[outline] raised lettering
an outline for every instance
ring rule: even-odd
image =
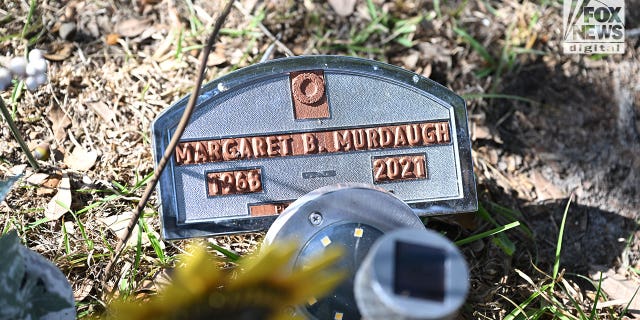
[[[302,136],[303,149],[303,153],[306,154],[316,153],[317,149],[317,141],[315,135],[312,133],[303,133]]]
[[[450,142],[449,126],[448,122],[442,122],[436,124],[436,131],[437,141],[440,143],[446,143]]]
[[[407,138],[403,129],[402,126],[397,126],[395,130],[395,134],[394,147],[407,146]]]
[[[206,174],[207,192],[209,197],[224,195],[228,195],[259,192],[262,191],[261,173],[261,169],[251,169],[249,170],[228,171],[222,172],[210,172]]]
[[[392,145],[394,141],[394,137],[393,132],[392,130],[386,127],[384,127],[377,130],[379,131],[380,139],[380,144],[382,148],[388,147]]]
[[[374,180],[375,182],[387,180],[386,171],[386,164],[384,160],[382,159],[377,159],[373,161]]]
[[[390,180],[394,180],[400,177],[401,171],[401,169],[397,158],[387,158],[386,162],[387,170],[387,174]]]
[[[334,146],[336,151],[350,151],[352,148],[352,140],[350,132],[346,130],[342,131],[335,131],[334,134]]]
[[[237,171],[234,176],[235,180],[235,184],[236,190],[240,193],[244,193],[248,191],[249,191],[249,185],[246,172],[242,171]]]
[[[428,123],[423,125],[422,130],[422,138],[426,144],[432,144],[437,142],[437,137],[435,133],[435,124],[433,123]]]
[[[412,162],[410,157],[401,157],[398,161],[402,168],[401,178],[409,178],[414,177],[414,173],[413,162]]]
[[[266,135],[258,136],[181,142],[175,150],[175,160],[177,165],[239,160],[247,160],[270,157],[298,156],[302,155],[398,148],[451,143],[450,125],[448,121],[439,122],[427,122],[411,124],[384,125],[343,130],[327,130],[296,133],[288,135]]]
[[[420,130],[419,126],[415,124],[411,125],[407,125],[406,127],[406,131],[408,143],[412,146],[414,146],[419,145],[421,140],[420,137],[421,137]]]
[[[374,159],[372,163],[373,175],[374,183],[389,182],[398,182],[407,180],[426,179],[426,167],[425,165],[426,159],[424,155],[400,155]]]
[[[283,156],[291,155],[292,150],[291,145],[292,140],[291,136],[279,136],[277,137],[280,142],[280,155]]]
[[[279,147],[277,138],[271,136],[266,138],[267,148],[267,154],[272,157],[278,155],[279,153]]]
[[[252,192],[257,192],[262,190],[261,176],[260,172],[261,173],[259,169],[249,170],[248,176],[249,190]]]
[[[369,149],[378,148],[380,147],[378,139],[379,136],[377,130],[373,128],[367,128],[369,129],[365,129],[367,137],[367,146]]]
[[[265,157],[267,154],[267,149],[264,137],[255,137],[251,139],[253,150],[254,157],[258,158],[261,157]]]
[[[195,144],[194,161],[196,163],[206,163],[208,160],[207,150],[206,145],[202,142],[195,142],[191,144]]]
[[[237,142],[233,139],[225,139],[223,143],[222,150],[224,160],[233,160],[238,158],[239,157],[239,153],[237,149]]]
[[[214,140],[212,141],[207,141],[207,152],[209,156],[209,161],[222,161],[223,159],[221,152],[220,140]]]
[[[181,143],[176,147],[175,152],[175,156],[176,162],[178,165],[185,164],[189,164],[193,163],[193,149],[190,144],[191,143],[185,142],[187,143]]]
[[[214,196],[219,195],[222,193],[221,192],[219,184],[219,177],[220,176],[215,173],[210,173],[206,176],[208,187],[208,192],[209,196]]]
[[[415,156],[417,157],[413,157],[412,161],[415,169],[414,172],[417,178],[426,178],[426,173],[425,166],[426,168],[425,160],[424,156]]]
[[[220,176],[219,180],[221,185],[221,190],[223,195],[226,195],[235,193],[236,189],[235,188],[234,177],[233,172],[225,172],[220,175]]]
[[[350,131],[353,139],[353,143],[356,150],[360,150],[365,149],[366,145],[366,138],[365,131],[361,129],[355,129]]]
[[[239,141],[239,146],[240,158],[244,159],[248,159],[252,157],[253,155],[250,141],[246,138],[240,138]]]

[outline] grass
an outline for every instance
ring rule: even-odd
[[[435,18],[435,13],[427,15],[420,14],[407,18],[398,18],[385,11],[380,10],[378,6],[371,0],[366,0],[367,12],[371,20],[361,28],[355,24],[350,28],[348,38],[340,41],[332,41],[323,48],[344,51],[350,55],[355,56],[375,54],[377,55],[384,54],[385,48],[391,44],[396,44],[408,48],[415,46],[413,39],[419,24],[425,20],[429,20]],[[322,40],[325,36],[324,26],[317,24],[316,27],[315,35],[318,40]],[[369,45],[373,39],[379,39],[381,47],[373,47]],[[320,23],[316,19],[315,23]]]
[[[504,37],[500,40],[498,48],[493,49],[485,46],[467,31],[458,20],[454,21],[453,31],[458,35],[463,42],[469,44],[472,50],[478,54],[482,59],[484,63],[481,69],[474,72],[478,78],[491,77],[491,86],[486,96],[480,96],[480,98],[506,98],[510,95],[502,95],[499,92],[504,76],[515,72],[518,66],[518,63],[522,58],[530,55],[535,56],[545,56],[547,52],[531,48],[537,39],[537,35],[533,27],[538,23],[540,16],[539,11],[533,11],[527,24],[523,26],[514,21],[507,25],[504,33]],[[489,13],[498,18],[502,18],[499,13],[488,4]],[[511,98],[532,103],[529,99],[512,96]],[[514,34],[525,34],[525,39],[515,39]],[[498,42],[492,40],[492,44]]]
[[[587,309],[583,303],[575,298],[578,293],[566,279],[564,271],[560,270],[561,255],[567,216],[573,197],[568,200],[563,212],[557,240],[554,261],[551,276],[534,266],[543,276],[544,280],[540,283],[536,283],[531,277],[521,270],[515,269],[515,272],[533,288],[532,293],[520,304],[505,296],[501,296],[513,305],[514,309],[505,316],[504,320],[523,319],[536,319],[550,317],[560,319],[571,319],[582,320],[601,319],[603,315],[598,309],[598,303],[604,296],[602,289],[602,272],[597,283],[592,284],[596,289],[595,294],[591,302],[591,308]],[[613,319],[621,319],[628,309],[628,305],[619,313],[611,309],[607,310],[609,317]],[[588,277],[576,275],[584,280],[592,282]],[[570,301],[569,307],[565,301]]]
[[[482,239],[491,236],[500,234],[510,229],[520,226],[521,224],[518,220],[509,224],[492,229],[469,237],[455,242],[456,245],[460,246]],[[508,253],[512,253],[513,250],[509,250]]]

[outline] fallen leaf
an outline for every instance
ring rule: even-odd
[[[484,140],[489,140],[493,138],[493,134],[492,134],[490,129],[486,126],[473,123],[472,128],[473,126],[472,133],[472,140],[475,141],[479,139]]]
[[[329,5],[331,6],[338,15],[345,17],[351,15],[354,11],[356,0],[328,0]]]
[[[10,170],[11,174],[15,176],[20,176],[23,174],[27,167],[27,164],[22,164],[14,166]]]
[[[52,61],[62,61],[66,59],[71,56],[73,50],[74,44],[67,42],[58,42],[52,44],[49,49],[47,53],[43,54],[46,59]]]
[[[81,301],[89,295],[94,285],[94,280],[86,278],[78,285],[76,284],[79,282],[75,282],[75,284],[73,288],[74,296],[75,301]]]
[[[152,22],[151,19],[137,19],[134,18],[130,19],[124,20],[117,24],[115,28],[116,33],[123,37],[128,37],[130,38],[135,37],[141,34],[150,27]]]
[[[58,105],[53,105],[48,115],[49,119],[52,123],[52,130],[54,134],[56,140],[60,145],[66,138],[66,129],[71,125],[71,121],[62,109]]]
[[[47,195],[51,195],[55,193],[56,189],[58,186],[62,177],[62,176],[59,172],[50,175],[41,183],[40,188],[38,188],[36,192],[38,196]]]
[[[153,59],[159,62],[164,61],[172,55],[167,55],[165,58],[165,54],[168,54],[171,48],[174,44],[174,39],[180,35],[179,31],[182,27],[178,24],[175,28],[171,28],[168,34],[160,44],[156,48],[153,55]]]
[[[76,147],[70,155],[65,155],[64,162],[70,169],[78,171],[86,171],[93,167],[96,161],[98,156],[96,151],[88,151],[81,147]]]
[[[70,180],[69,176],[64,172],[57,188],[57,193],[51,200],[45,210],[45,215],[48,219],[52,220],[56,220],[69,211],[70,206],[71,208],[72,198],[70,184]]]
[[[115,117],[115,113],[105,102],[101,101],[95,101],[97,102],[89,103],[88,106],[92,109],[103,119],[107,122],[111,123]]]
[[[226,62],[227,60],[223,53],[215,52],[209,53],[209,57],[207,61],[207,66],[211,67],[220,65]]]
[[[111,230],[114,232],[118,239],[122,240],[126,235],[127,226],[133,217],[133,212],[126,212],[118,215],[101,218],[97,219],[107,226]],[[137,226],[133,229],[132,233],[127,242],[127,246],[136,246],[138,237],[140,230],[139,226]],[[143,235],[142,242],[143,245],[149,242],[147,237]]]
[[[76,24],[73,22],[66,22],[61,24],[58,30],[58,33],[61,39],[68,41],[72,41],[74,39],[76,32]]]
[[[640,285],[639,281],[633,278],[627,280],[624,276],[617,274],[609,274],[607,277],[602,279],[601,286],[602,290],[606,293],[607,297],[612,300],[619,300],[621,306],[628,306],[628,311],[633,315],[640,316],[640,296],[637,291]]]
[[[162,62],[159,65],[160,69],[164,72],[168,72],[174,70],[178,70],[180,69],[189,67],[189,65],[186,61],[170,59]]]
[[[120,35],[119,34],[111,33],[112,34],[108,34],[105,39],[106,44],[110,46],[116,45],[119,39],[120,39]]]
[[[47,178],[49,178],[49,174],[43,173],[34,173],[34,174],[30,176],[26,179],[27,183],[32,184],[30,185],[38,186],[42,185]]]

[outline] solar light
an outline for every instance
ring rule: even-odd
[[[356,274],[354,286],[355,298],[363,317],[369,320],[396,319],[449,319],[454,317],[466,298],[469,289],[468,270],[465,260],[455,245],[443,236],[431,230],[402,229],[385,234],[373,245]]]
[[[349,277],[328,296],[310,299],[305,306],[298,307],[297,312],[313,319],[360,319],[361,315],[358,310],[353,290],[355,273],[376,240],[388,232],[401,228],[425,232],[425,226],[408,205],[386,191],[364,184],[341,184],[321,188],[306,195],[291,204],[274,223],[265,237],[265,243],[269,244],[280,241],[295,241],[300,247],[295,260],[291,264],[291,268],[303,268],[307,260],[332,246],[341,246],[345,252],[338,266],[349,273]]]

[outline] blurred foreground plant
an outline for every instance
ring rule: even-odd
[[[51,262],[21,244],[16,231],[11,231],[0,236],[0,251],[3,256],[0,260],[0,319],[75,319],[75,312],[73,294],[70,285],[62,272]]]
[[[334,288],[345,277],[346,273],[335,268],[335,264],[342,254],[341,250],[335,249],[325,251],[300,269],[290,271],[290,265],[296,248],[292,245],[282,244],[263,248],[260,252],[252,256],[241,259],[235,268],[224,270],[219,267],[220,259],[210,253],[201,245],[192,246],[190,254],[182,257],[181,261],[183,266],[177,269],[171,283],[155,296],[148,299],[136,300],[117,300],[110,305],[106,319],[295,319],[291,307],[305,302],[309,299],[324,295]]]
[[[5,90],[12,82],[14,76],[22,79],[30,92],[35,90],[40,86],[47,82],[46,70],[47,72],[47,63],[38,49],[33,49],[28,55],[29,61],[23,57],[15,57],[10,60],[5,67],[0,67],[0,91]],[[36,170],[40,169],[38,164],[22,137],[18,129],[13,121],[12,116],[1,97],[0,99],[0,111],[7,122],[12,133],[27,157],[29,164]]]

